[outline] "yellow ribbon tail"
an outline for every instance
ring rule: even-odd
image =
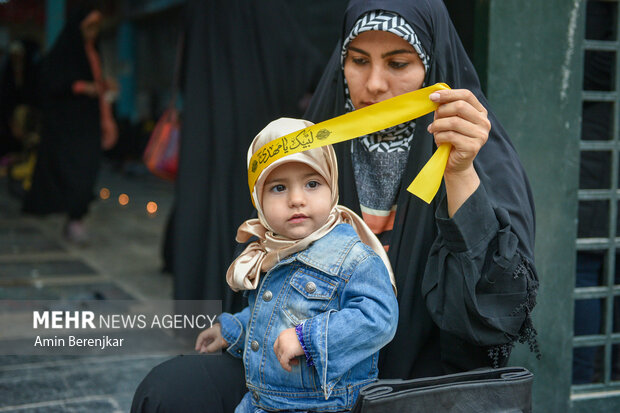
[[[449,156],[452,146],[448,143],[444,143],[438,147],[433,155],[421,170],[407,189],[411,193],[429,204],[436,194],[439,189]]]

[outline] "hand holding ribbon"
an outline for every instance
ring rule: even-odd
[[[434,135],[435,141],[439,148],[434,155],[443,159],[436,164],[445,165],[445,171],[442,170],[447,194],[447,203],[449,216],[453,216],[460,207],[479,186],[480,181],[473,164],[474,160],[483,146],[487,142],[491,126],[486,109],[471,91],[463,89],[436,91],[428,97],[438,104],[433,123],[428,127],[428,131]],[[450,147],[453,149],[444,151],[443,147]]]

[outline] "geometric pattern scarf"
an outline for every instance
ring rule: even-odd
[[[351,141],[351,148],[353,168],[360,205],[364,219],[386,247],[390,245],[390,239],[398,193],[406,166],[416,122],[412,120],[383,130],[366,135]],[[362,15],[355,24],[344,41],[341,53],[341,67],[343,71],[349,44],[361,33],[367,31],[384,31],[392,33],[402,38],[412,45],[423,63],[426,73],[428,71],[430,59],[410,24],[402,17],[394,13],[381,10],[375,10]],[[345,91],[345,112],[355,111],[345,77],[344,83]]]

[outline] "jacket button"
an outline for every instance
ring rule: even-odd
[[[269,302],[273,297],[273,295],[271,291],[267,290],[268,291],[265,291],[262,297],[264,301]]]
[[[257,350],[258,352],[259,347],[259,343],[255,340],[252,341],[250,346],[252,350],[256,352]]]
[[[310,293],[314,293],[316,290],[316,284],[313,282],[308,282],[305,286],[305,288],[306,292]]]

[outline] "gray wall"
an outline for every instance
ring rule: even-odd
[[[537,211],[536,264],[541,283],[535,315],[542,359],[538,361],[521,345],[514,354],[511,363],[528,367],[535,373],[534,396],[535,412],[567,412],[569,408],[572,350],[573,299],[578,175],[582,72],[583,5],[581,0],[491,0],[489,17],[488,96],[492,106],[513,140],[528,173],[532,185]]]

